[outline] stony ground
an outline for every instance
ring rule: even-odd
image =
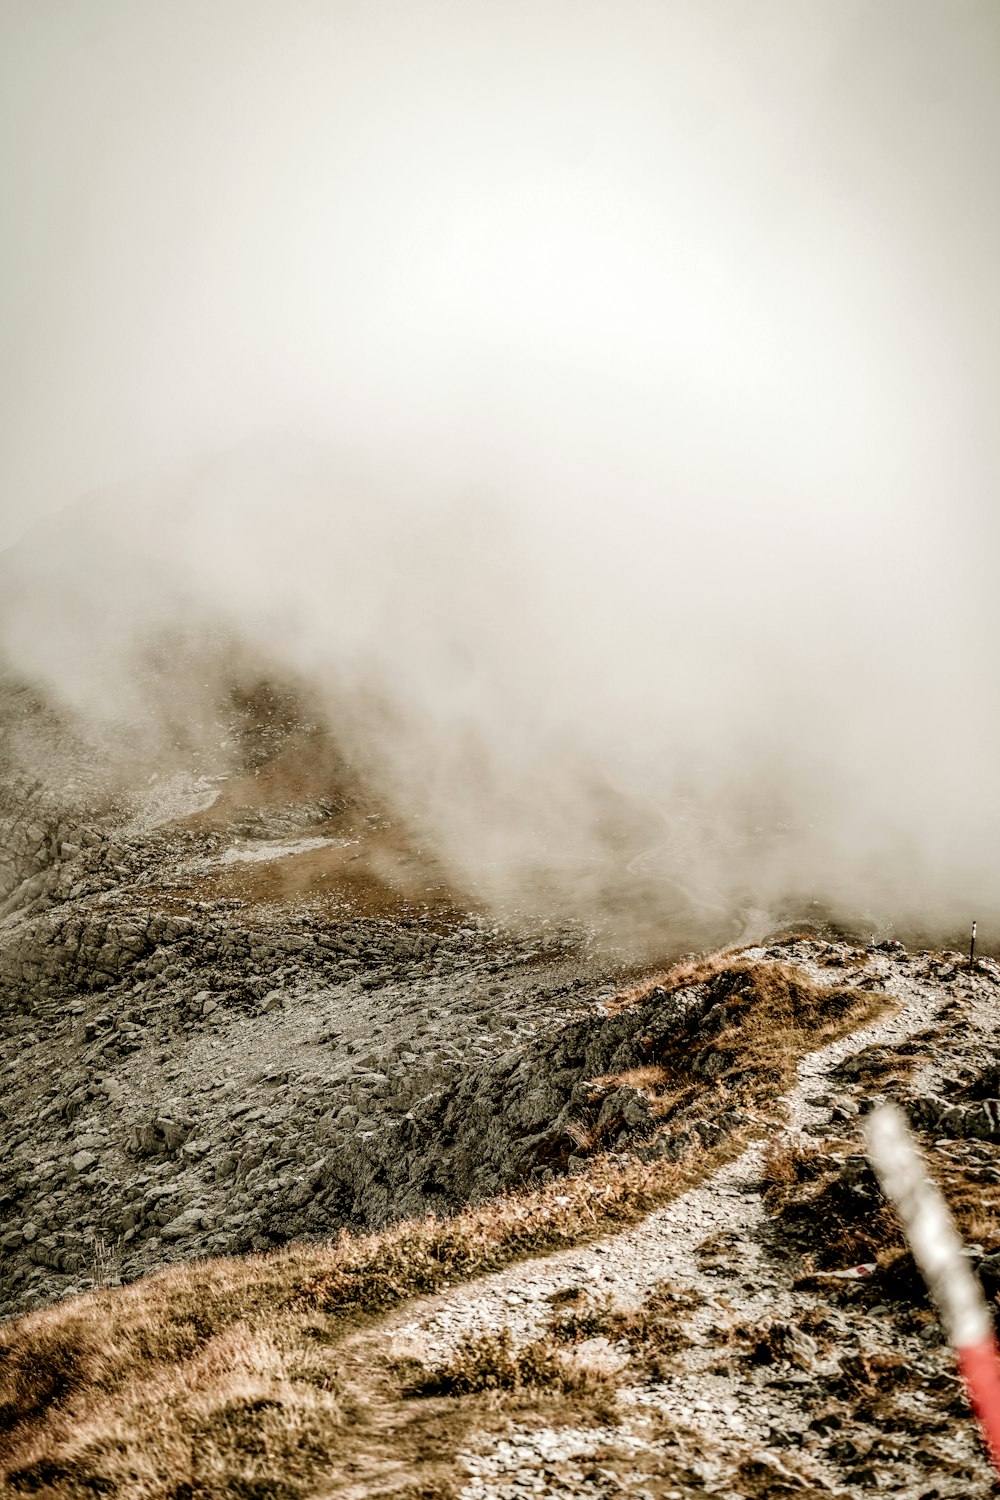
[[[993,1039],[1000,969],[988,959],[973,973],[954,955],[814,939],[748,949],[728,962],[798,967],[822,988],[883,998],[880,1017],[805,1058],[791,1094],[755,1114],[768,1071],[758,1043],[749,1072],[717,1040],[746,996],[723,975],[620,1005],[634,959],[577,925],[482,911],[423,850],[421,836],[317,749],[315,726],[261,716],[229,726],[228,769],[198,755],[124,781],[28,692],[8,684],[0,724],[0,1108],[6,1147],[0,1166],[0,1316],[17,1315],[91,1288],[130,1282],[170,1262],[262,1250],[487,1200],[499,1190],[537,1187],[602,1166],[684,1160],[738,1132],[759,1138],[709,1179],[625,1234],[504,1271],[405,1308],[343,1348],[343,1358],[421,1369],[430,1389],[441,1370],[485,1347],[515,1360],[543,1340],[591,1380],[579,1410],[520,1395],[477,1416],[456,1460],[464,1500],[512,1500],[516,1496],[749,1496],[893,1493],[919,1500],[995,1493],[951,1365],[863,1159],[858,1118],[884,1095],[905,1102],[964,1228],[990,1294],[1000,1283],[1000,1053]]]
[[[770,1201],[774,1138],[758,1141],[704,1184],[627,1232],[588,1247],[517,1267],[406,1309],[388,1327],[397,1354],[440,1368],[460,1350],[507,1329],[517,1347],[555,1333],[578,1355],[604,1364],[617,1387],[613,1422],[584,1427],[515,1418],[470,1444],[462,1458],[468,1477],[463,1500],[511,1500],[524,1496],[850,1495],[888,1493],[924,1499],[997,1493],[935,1321],[911,1280],[903,1289],[866,1256],[860,1273],[837,1248],[838,1233],[819,1208],[804,1217],[806,1237],[791,1232]],[[937,1142],[978,1199],[977,1182],[1000,1180],[1000,1128],[976,1097],[976,1079],[995,1087],[994,1019],[1000,992],[1000,969],[989,963],[972,977],[948,962],[891,947],[868,953],[853,979],[896,998],[899,1006],[881,1020],[806,1057],[787,1105],[787,1146],[806,1152],[848,1197],[861,1224],[874,1212],[878,1192],[864,1166],[856,1118],[887,1094],[910,1101],[911,1114],[946,1132]],[[822,944],[798,944],[779,952],[822,978],[859,954]],[[638,1312],[651,1305],[670,1308],[672,1339],[651,1370]],[[1000,1241],[995,1205],[987,1200],[979,1229],[994,1252]],[[974,1245],[992,1291],[1000,1265]],[[971,1085],[973,1100],[963,1104],[954,1096]]]
[[[579,925],[519,912],[502,921],[454,888],[413,829],[395,816],[317,730],[265,695],[218,724],[225,753],[187,752],[153,770],[137,751],[141,771],[86,741],[23,685],[1,681],[0,700],[0,1113],[7,1148],[0,1163],[0,1316],[16,1314],[91,1286],[129,1280],[179,1258],[251,1251],[460,1204],[550,1168],[541,1160],[512,1171],[512,1146],[549,1124],[560,1103],[522,1069],[519,1105],[484,1159],[478,1149],[474,1100],[497,1080],[496,1063],[570,1015],[598,1013],[630,962]],[[441,1149],[441,1116],[456,1095],[464,1115],[449,1122],[450,1151]]]
[[[0,1313],[14,1313],[105,1279],[131,1278],[175,1257],[266,1248],[295,1236],[329,1233],[347,1221],[329,1162],[455,1085],[456,1079],[531,1035],[536,1025],[598,1001],[604,992],[578,934],[542,932],[516,938],[477,913],[327,914],[289,903],[250,912],[189,896],[163,897],[164,868],[179,879],[214,855],[202,832],[142,831],[115,824],[56,827],[29,803],[10,831],[24,868],[39,864],[11,893],[20,900],[0,923],[0,1069],[7,1149],[0,1167]],[[384,1196],[358,1182],[353,1222],[379,1221]],[[431,1188],[398,1205],[399,1214],[447,1201]],[[299,846],[285,837],[276,859],[295,860]],[[156,890],[148,890],[148,864],[157,859]]]

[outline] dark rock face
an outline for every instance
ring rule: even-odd
[[[0,1315],[15,1313],[95,1281],[131,1278],[178,1257],[265,1249],[294,1236],[324,1236],[345,1224],[373,1222],[393,1210],[376,1160],[385,1140],[409,1162],[402,1141],[421,1133],[409,1111],[464,1097],[469,1079],[488,1074],[494,1060],[596,998],[600,977],[580,932],[560,929],[516,937],[480,915],[405,906],[378,914],[288,900],[246,909],[239,900],[203,899],[197,884],[227,853],[268,858],[267,840],[303,840],[332,809],[305,804],[238,812],[234,825],[191,826],[185,815],[214,795],[188,776],[160,795],[171,815],[151,826],[143,803],[119,806],[89,779],[78,751],[69,754],[59,796],[5,764],[4,721],[0,699],[0,1131]],[[450,1198],[484,1168],[478,1143],[460,1133],[452,1152],[471,1163],[459,1181],[440,1155],[399,1208],[443,1202],[434,1174]],[[551,1125],[545,1090],[526,1110],[522,1134]]]
[[[608,1016],[598,1013],[568,1023],[559,1030],[461,1075],[454,1087],[426,1096],[399,1124],[352,1139],[316,1169],[316,1196],[342,1222],[378,1224],[431,1209],[448,1210],[526,1180],[545,1180],[595,1149],[633,1149],[658,1129],[646,1091],[625,1083],[604,1085],[596,1081],[648,1064],[661,1040],[673,1050],[712,998],[700,989],[663,997],[662,1001]],[[692,1142],[689,1133],[681,1132],[684,1150]]]
[[[193,1121],[189,1119],[162,1117],[156,1117],[146,1123],[134,1126],[128,1138],[128,1150],[136,1156],[156,1156],[175,1152],[187,1139],[193,1127]]]
[[[692,1049],[691,1084],[704,1094],[706,1062],[725,1011],[711,985],[651,993],[643,1003],[608,1015],[600,1001],[614,988],[588,978],[579,935],[564,931],[518,941],[483,918],[330,918],[282,909],[251,922],[217,904],[165,900],[161,888],[193,853],[186,835],[118,839],[109,831],[90,843],[120,874],[88,895],[38,897],[0,922],[0,999],[7,1092],[1,1104],[9,1147],[0,1165],[2,1308],[10,1313],[99,1279],[135,1276],[181,1255],[235,1253],[464,1204],[508,1186],[577,1170],[595,1149],[677,1156],[697,1143],[718,1141],[739,1121],[720,1104],[686,1115],[683,1101],[666,1123],[652,1088],[626,1075]],[[142,884],[157,859],[161,894]]]
[[[46,747],[48,782],[25,780],[11,748],[29,717],[14,690],[0,701],[0,1124],[0,1316],[101,1281],[133,1278],[179,1257],[240,1253],[463,1204],[509,1186],[579,1169],[594,1150],[677,1156],[697,1142],[714,1143],[737,1123],[718,1080],[728,1064],[718,1044],[726,997],[707,987],[652,991],[640,1005],[608,1014],[603,1004],[615,991],[615,967],[579,926],[545,922],[526,932],[447,900],[425,903],[411,897],[361,904],[285,892],[245,901],[219,882],[240,861],[255,869],[316,843],[352,849],[385,826],[385,817],[362,811],[347,829],[344,798],[229,804],[206,824],[220,781],[186,769],[121,797],[106,785],[93,755],[34,705],[34,745]],[[630,1075],[655,1068],[681,1043],[692,1055],[668,1111],[660,1084]],[[283,740],[239,765],[245,783],[267,769]]]
[[[676,1159],[694,1146],[718,1144],[744,1121],[725,1090],[704,1088],[704,1060],[725,1016],[724,998],[734,985],[734,974],[725,971],[711,979],[671,991],[655,988],[640,1002],[611,1014],[593,1010],[459,1077],[454,1087],[427,1095],[397,1123],[345,1139],[312,1171],[313,1200],[342,1222],[376,1224],[434,1209],[447,1211],[526,1181],[535,1183],[578,1168],[595,1151],[630,1152],[647,1161],[662,1155]],[[670,1091],[656,1075],[665,1062],[670,1068]]]
[[[985,1099],[968,1103],[954,1103],[933,1094],[925,1094],[912,1101],[910,1111],[915,1124],[924,1129],[935,1129],[942,1135],[953,1138],[1000,1142],[1000,1099]]]
[[[409,1111],[467,1096],[472,1077],[489,1076],[492,1058],[518,1044],[546,1016],[556,1021],[579,997],[574,942],[551,949],[543,967],[526,976],[516,942],[497,943],[474,918],[460,930],[350,919],[341,926],[306,919],[294,930],[242,930],[215,911],[194,919],[137,915],[126,924],[59,911],[0,924],[0,1034],[5,1091],[0,1103],[7,1152],[0,1159],[0,1310],[11,1312],[108,1275],[132,1277],[180,1255],[258,1251],[296,1236],[329,1234],[344,1224],[372,1222],[390,1212],[387,1184],[375,1180],[380,1143],[408,1164],[405,1142],[420,1135]],[[397,1212],[443,1200],[429,1185],[434,1172],[449,1178],[450,1168],[438,1154]],[[103,954],[99,992],[77,984],[90,952]],[[545,1094],[525,1108],[539,1126],[550,1121]],[[508,983],[518,992],[513,1016],[497,1019]],[[362,955],[344,975],[338,966],[345,950]],[[70,951],[62,934],[70,922],[80,930]],[[26,976],[33,964],[46,976],[34,986]]]

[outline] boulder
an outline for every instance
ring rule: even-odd
[[[127,1140],[127,1149],[135,1155],[144,1156],[173,1153],[179,1149],[188,1138],[193,1128],[194,1121],[178,1116],[156,1116],[152,1120],[134,1125]]]
[[[604,1099],[596,1124],[596,1131],[600,1137],[625,1129],[630,1134],[644,1135],[651,1133],[654,1124],[648,1099],[639,1090],[627,1085],[621,1085]]]
[[[202,1226],[204,1214],[202,1208],[192,1207],[184,1211],[161,1226],[161,1238],[168,1241],[175,1241],[193,1236]]]

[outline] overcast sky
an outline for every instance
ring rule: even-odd
[[[932,472],[936,486],[915,499],[952,511],[956,526],[990,526],[995,509],[1000,236],[1000,9],[993,0],[654,0],[49,0],[1,0],[0,185],[2,189],[0,543],[90,489],[264,433],[300,433],[369,450],[451,449],[462,466],[545,470],[539,433],[589,434],[656,488],[667,445],[674,468],[704,464],[706,446],[782,443],[796,472],[828,462],[843,466],[837,503],[852,526],[870,509],[873,476],[918,491]]]

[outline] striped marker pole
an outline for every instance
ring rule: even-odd
[[[955,1224],[939,1189],[931,1182],[902,1112],[894,1105],[883,1105],[867,1117],[864,1127],[869,1157],[884,1190],[898,1211],[915,1261],[938,1308],[972,1406],[977,1417],[995,1468],[1000,1474],[1000,1353],[982,1288],[965,1257]]]
[[[969,963],[969,968],[972,969],[975,965],[975,947],[977,931],[977,923],[975,919],[972,924],[970,944]]]

